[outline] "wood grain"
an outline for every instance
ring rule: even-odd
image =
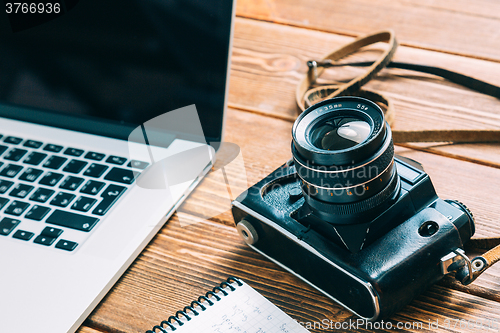
[[[325,319],[341,322],[351,319],[356,320],[352,315],[309,286],[249,249],[239,238],[234,228],[207,221],[182,228],[175,216],[121,279],[94,313],[89,323],[94,327],[108,331],[131,332],[143,332],[147,328],[157,324],[215,286],[229,275],[239,276],[279,307],[300,322],[320,322]],[[477,296],[435,285],[390,320],[394,322],[400,321],[421,322],[458,318],[467,320],[476,319],[485,321],[491,319],[500,320],[500,309],[497,302],[481,298]],[[312,333],[321,331],[313,328]],[[434,332],[447,331],[443,329],[439,329]],[[450,330],[458,333],[462,330]]]
[[[103,333],[103,331],[97,330],[86,326],[82,326],[75,332],[78,333]]]
[[[237,235],[229,208],[230,200],[290,158],[291,125],[297,111],[294,99],[295,86],[306,71],[305,61],[319,57],[353,40],[354,36],[387,27],[393,27],[404,46],[397,49],[396,60],[437,66],[457,71],[500,85],[500,34],[500,4],[492,0],[393,1],[287,0],[238,0],[237,11],[229,101],[232,107],[228,112],[226,140],[237,145],[244,165],[233,163],[208,175],[127,271],[90,316],[77,333],[126,332],[143,332],[167,318],[230,275],[239,276],[292,317],[304,323],[345,322],[357,318],[303,282],[247,247]],[[366,87],[388,95],[397,107],[396,129],[500,128],[500,111],[497,100],[468,90],[434,77],[400,70],[385,70]],[[441,144],[412,144],[413,149],[398,147],[396,153],[422,162],[440,197],[461,200],[472,210],[476,218],[476,237],[500,235],[500,165],[500,145],[451,145]],[[493,320],[500,325],[500,264],[490,269],[471,286],[465,287],[447,278],[429,289],[389,320],[394,326],[398,323],[422,323],[422,330],[432,332],[452,332],[479,331],[462,327],[446,328],[446,319],[452,325],[456,319],[474,322]],[[331,69],[326,75],[326,79],[347,80],[363,71],[355,68]],[[353,56],[352,60],[375,59],[383,45],[377,45]],[[367,327],[356,330],[340,330],[372,332]],[[224,179],[231,181],[230,195]],[[440,326],[434,329],[428,325],[437,321]],[[326,332],[316,326],[311,332]],[[405,331],[422,331],[411,327]]]
[[[294,98],[296,85],[307,71],[306,62],[311,59],[316,59],[352,41],[349,37],[244,19],[236,19],[229,101],[231,105],[244,109],[257,109],[275,115],[284,114],[294,119],[297,114]],[[451,128],[469,125],[475,128],[483,128],[489,126],[500,127],[497,99],[477,93],[442,80],[403,70],[385,70],[378,78],[370,82],[366,87],[386,94],[395,100],[398,113],[396,127],[403,129],[415,124],[419,128]],[[398,61],[415,62],[457,71],[500,86],[500,64],[405,47],[399,47],[394,58]],[[332,69],[326,78],[343,79],[362,73],[362,69],[351,68],[350,71],[339,69]],[[377,56],[372,52],[362,52],[349,59],[356,61],[373,59]]]
[[[239,109],[293,121],[297,115],[297,108],[295,104],[295,86],[306,72],[306,61],[317,58],[351,41],[352,38],[321,32],[237,18],[234,44],[229,101],[230,105]],[[386,95],[393,101],[397,114],[394,130],[432,129],[491,129],[500,128],[500,110],[497,99],[477,93],[434,77],[401,70],[384,70],[378,77],[370,82],[366,87]],[[396,60],[426,64],[457,71],[495,84],[500,85],[500,64],[446,54],[404,47],[400,47],[396,54]],[[492,162],[499,166],[500,145],[481,145],[486,149],[479,149],[474,145],[438,146],[425,144],[431,151],[472,160]],[[330,69],[326,78],[341,80],[361,74],[363,69]],[[350,58],[357,61],[376,58],[378,46]]]
[[[239,276],[291,316],[302,322],[319,322],[325,319],[341,322],[355,319],[349,312],[333,304],[329,299],[247,247],[239,238],[233,226],[234,222],[227,211],[209,221],[196,217],[205,206],[217,205],[224,187],[217,188],[218,180],[210,174],[186,201],[184,213],[193,216],[193,224],[181,225],[177,215],[172,218],[101,303],[86,323],[90,326],[106,332],[143,332],[185,306],[197,296],[210,289],[229,275]],[[397,153],[422,162],[432,179],[439,194],[444,197],[457,199],[466,203],[477,216],[477,235],[500,235],[500,203],[484,200],[499,194],[500,170],[408,149],[398,148]],[[499,319],[500,267],[494,267],[475,283],[476,291],[444,282],[432,288],[391,319],[394,323],[398,321],[423,322],[448,319]],[[290,122],[230,109],[227,127],[234,129],[228,132],[227,140],[240,146],[247,168],[247,182],[252,184],[288,159]],[[465,188],[461,179],[467,179],[474,173],[474,182],[469,182]],[[258,132],[262,126],[269,126],[274,131]],[[438,332],[449,331],[441,327]],[[254,133],[261,133],[258,140]],[[484,297],[488,291],[491,297]]]
[[[340,0],[318,0],[313,2],[306,0],[240,0],[237,4],[237,15],[243,17],[334,33],[352,36],[357,36],[388,28],[393,29],[403,45],[461,55],[476,58],[500,61],[498,50],[500,43],[500,35],[496,32],[500,31],[500,4],[493,0],[471,1],[435,1],[381,0],[377,1],[363,0],[344,1]]]

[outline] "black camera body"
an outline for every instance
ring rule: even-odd
[[[383,113],[376,104],[358,97],[341,97],[319,103],[305,111],[297,120],[293,129],[292,151],[294,158],[257,183],[233,202],[232,211],[239,233],[250,247],[294,274],[360,317],[372,321],[387,317],[411,301],[414,297],[452,271],[453,264],[460,260],[460,250],[474,233],[474,223],[472,215],[465,206],[457,201],[443,200],[438,197],[429,177],[417,162],[401,157],[394,157],[391,133],[383,118]],[[346,156],[334,156],[334,162],[327,156],[306,155],[301,149],[315,150],[301,142],[301,135],[321,154]],[[307,125],[301,124],[308,115],[315,114]]]

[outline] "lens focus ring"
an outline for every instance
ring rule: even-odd
[[[335,205],[329,204],[310,196],[305,196],[306,201],[314,210],[323,212],[323,214],[327,214],[344,215],[361,213],[377,207],[393,195],[400,185],[399,179],[394,171],[389,184],[379,192],[366,200],[355,202],[351,204]],[[336,218],[335,221],[339,221],[341,219]]]
[[[350,187],[367,182],[381,175],[389,166],[392,162],[394,157],[394,149],[392,139],[387,139],[385,143],[380,149],[375,156],[371,156],[371,159],[358,164],[334,166],[328,166],[316,165],[302,158],[298,153],[294,147],[292,147],[293,156],[299,177],[309,184],[320,187],[327,188],[341,188]],[[392,136],[389,128],[388,130],[388,136]]]

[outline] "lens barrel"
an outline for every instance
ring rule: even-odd
[[[359,213],[375,210],[399,193],[399,180],[394,162],[394,149],[390,127],[386,124],[383,112],[378,105],[366,99],[358,97],[338,97],[315,104],[300,115],[294,124],[292,131],[292,151],[297,173],[302,183],[302,189],[306,202],[317,216],[329,222],[342,223],[357,223],[345,215],[359,216]]]

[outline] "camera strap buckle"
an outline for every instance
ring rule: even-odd
[[[482,238],[480,239],[472,239],[466,244],[468,249],[482,250],[486,249],[487,251],[471,260],[471,270],[468,266],[461,269],[457,272],[456,277],[462,284],[467,285],[475,280],[487,269],[500,260],[500,238]]]
[[[468,285],[473,282],[487,269],[500,260],[500,238],[490,238],[486,239],[475,239],[471,240],[468,247],[473,249],[488,247],[490,249],[482,255],[478,256],[471,260],[469,258],[462,249],[457,249],[441,259],[442,270],[444,274],[455,272],[455,278],[464,285]]]

